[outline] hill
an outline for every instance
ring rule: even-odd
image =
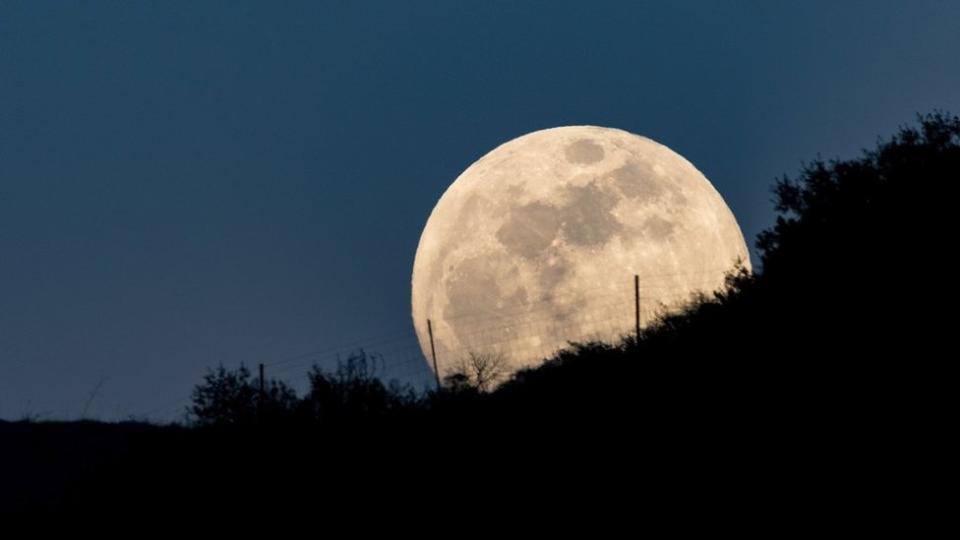
[[[192,427],[83,423],[0,423],[5,475],[4,508],[137,511],[182,506],[211,510],[289,510],[297,508],[398,509],[457,506],[465,514],[491,512],[479,495],[489,488],[497,489],[496,509],[530,498],[590,489],[612,505],[604,485],[645,486],[663,499],[690,496],[690,488],[719,499],[748,492],[755,511],[778,512],[765,492],[798,499],[819,485],[822,501],[835,501],[821,486],[838,480],[866,491],[901,478],[888,466],[896,453],[929,436],[950,394],[940,388],[944,382],[942,292],[949,284],[933,272],[949,247],[947,221],[960,168],[960,118],[934,112],[851,161],[812,161],[794,179],[784,178],[773,187],[778,221],[758,238],[762,270],[755,274],[732,271],[724,290],[692,300],[686,311],[663,318],[640,335],[615,344],[577,343],[539,367],[516,374],[495,388],[480,384],[470,372],[447,379],[445,389],[421,397],[372,377],[360,352],[334,373],[312,372],[310,393],[298,397],[277,380],[261,398],[257,382],[244,370],[215,370],[195,389]]]

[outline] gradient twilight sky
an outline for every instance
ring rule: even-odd
[[[318,353],[352,340],[402,349],[411,343],[410,276],[419,234],[440,194],[464,168],[496,145],[533,130],[574,123],[619,127],[666,144],[706,173],[732,209],[749,241],[772,221],[769,187],[776,176],[795,173],[804,159],[851,156],[921,113],[940,108],[960,113],[960,3],[917,1],[770,2],[360,1],[181,1],[93,2],[41,0],[0,2],[0,417],[76,418],[99,383],[87,415],[108,419],[137,415],[172,418],[209,365],[287,361],[272,372],[295,383],[310,361],[331,362]]]

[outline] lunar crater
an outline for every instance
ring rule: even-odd
[[[565,149],[565,155],[568,162],[576,164],[590,164],[599,162],[603,160],[605,155],[604,149],[594,141],[590,139],[582,139],[569,144]]]
[[[657,202],[664,194],[666,189],[658,179],[652,168],[646,162],[630,162],[610,172],[609,176],[614,184],[624,196],[635,199],[639,199],[644,202]]]
[[[644,221],[641,225],[641,230],[645,238],[650,240],[661,241],[671,236],[674,232],[677,226],[676,224],[661,217],[657,216],[652,216]]]
[[[551,205],[538,202],[534,202],[511,208],[506,222],[497,229],[496,238],[509,252],[517,254],[525,258],[532,259],[542,256],[545,249],[551,245],[557,236],[561,226],[561,216],[559,211]]]
[[[565,239],[578,246],[596,246],[604,244],[615,234],[621,230],[622,226],[612,212],[618,201],[617,197],[594,182],[583,187],[575,186],[567,188],[565,195],[567,202],[560,210],[561,231]]]

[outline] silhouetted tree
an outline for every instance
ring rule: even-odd
[[[204,381],[193,389],[192,404],[187,410],[191,418],[197,425],[250,425],[258,421],[271,422],[290,415],[296,407],[297,399],[295,392],[281,381],[267,380],[265,386],[265,398],[261,404],[259,393],[259,378],[252,377],[250,371],[242,364],[237,368],[232,370],[220,365],[217,369],[209,371],[204,377]]]
[[[762,254],[763,267],[766,274],[824,269],[828,271],[843,270],[843,266],[822,256],[826,248],[832,254],[842,256],[841,263],[862,267],[865,255],[871,264],[879,255],[886,263],[875,269],[885,273],[887,268],[898,265],[904,258],[900,251],[931,238],[942,238],[943,231],[929,228],[935,222],[941,222],[944,216],[934,213],[939,209],[952,207],[960,170],[960,117],[938,112],[919,117],[920,128],[904,127],[895,135],[858,159],[826,162],[818,159],[805,166],[796,179],[784,178],[776,183],[774,204],[778,214],[775,226],[759,234],[757,245]],[[903,245],[891,244],[896,239],[909,241]]]
[[[899,349],[916,352],[931,336],[930,322],[924,314],[936,309],[942,285],[942,269],[953,244],[953,213],[960,174],[960,118],[940,112],[919,117],[919,127],[902,127],[898,133],[856,159],[827,161],[817,160],[805,166],[796,179],[782,178],[773,189],[778,216],[775,225],[759,235],[757,243],[763,261],[757,297],[768,307],[771,319],[781,325],[775,335],[807,336],[800,341],[803,350],[842,351],[850,361],[856,356],[887,356]]]
[[[452,391],[461,392],[469,388],[473,388],[480,392],[488,392],[494,389],[498,384],[502,383],[509,374],[509,365],[506,358],[502,353],[494,352],[480,352],[470,351],[467,356],[461,358],[444,378],[444,385]]]

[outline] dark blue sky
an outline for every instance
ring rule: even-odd
[[[173,416],[208,365],[286,361],[271,371],[296,382],[311,361],[330,362],[321,352],[355,339],[373,349],[410,351],[409,286],[413,259],[422,226],[443,189],[471,162],[502,142],[532,130],[568,124],[610,125],[651,137],[685,156],[707,175],[729,203],[749,240],[772,221],[769,184],[813,157],[849,157],[933,107],[960,112],[960,4],[953,2],[804,2],[801,8],[765,2],[649,2],[354,1],[230,2],[3,2],[0,6],[0,417],[74,418],[82,412],[91,391],[103,381],[87,414],[104,418]],[[408,362],[403,373],[421,370]]]

